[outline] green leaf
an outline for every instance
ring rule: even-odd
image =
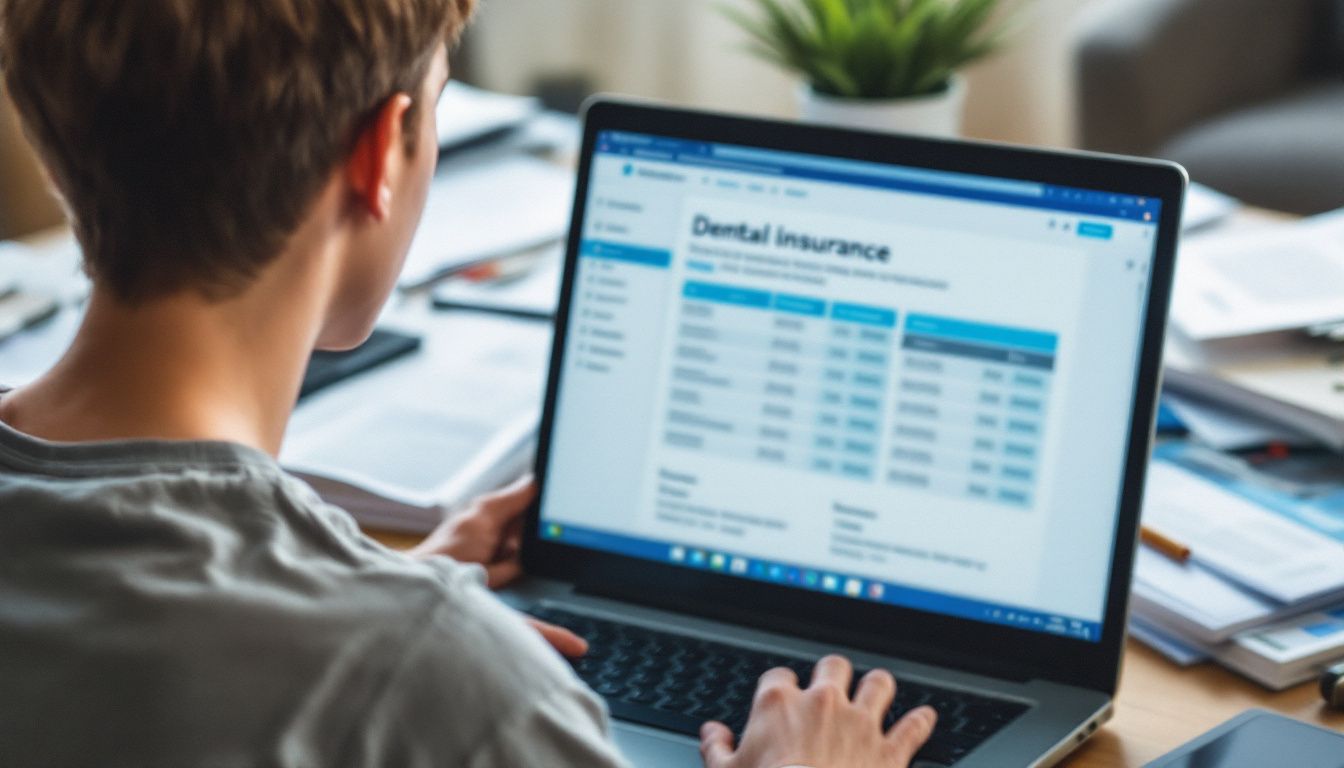
[[[718,6],[721,13],[749,37],[748,50],[758,58],[801,74],[821,93],[854,98],[896,98],[938,92],[959,68],[992,53],[1004,43],[1012,12],[1001,13],[1006,0],[750,0],[758,13],[747,13],[726,5]],[[1014,6],[1031,0],[1009,0]]]

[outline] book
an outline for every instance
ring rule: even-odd
[[[1323,609],[1241,632],[1224,642],[1208,644],[1186,637],[1136,617],[1131,618],[1130,634],[1181,667],[1212,660],[1272,690],[1282,690],[1313,679],[1324,669],[1344,657],[1344,604],[1336,604]]]
[[[1241,633],[1228,644],[1214,649],[1213,655],[1221,663],[1271,689],[1280,690],[1317,677],[1324,668],[1344,657],[1344,603],[1328,609],[1308,613],[1292,619]]]
[[[364,526],[390,532],[424,534],[432,530],[455,508],[481,494],[502,486],[529,471],[535,451],[537,419],[525,416],[491,434],[486,429],[458,429],[430,434],[423,433],[421,441],[411,441],[418,450],[434,445],[448,450],[415,457],[416,450],[384,453],[385,459],[402,464],[390,481],[370,473],[389,474],[386,463],[377,464],[349,459],[329,462],[294,460],[286,468],[310,484],[325,501],[346,510]],[[426,463],[427,457],[459,458],[464,463],[447,473],[437,461]],[[443,423],[431,424],[428,429],[442,428]],[[390,428],[405,427],[392,422]]]
[[[421,349],[306,397],[296,409],[280,454],[281,465],[306,480],[324,499],[345,509],[364,525],[390,531],[421,533],[431,530],[455,506],[524,474],[531,465],[551,335],[550,325],[474,313],[435,313],[426,306],[395,312],[396,327],[422,337]],[[447,375],[452,370],[469,371],[469,375]]]

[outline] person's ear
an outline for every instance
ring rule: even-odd
[[[387,99],[378,109],[373,118],[359,135],[346,165],[347,182],[358,201],[377,221],[383,221],[389,216],[393,202],[394,174],[403,166],[405,141],[404,130],[404,119],[412,104],[412,98],[404,93],[397,93]]]

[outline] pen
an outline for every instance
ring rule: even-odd
[[[415,292],[429,287],[447,278],[461,275],[475,271],[479,274],[489,271],[481,269],[494,262],[502,262],[516,257],[525,256],[564,241],[564,236],[546,236],[539,239],[504,248],[458,264],[442,268],[422,279],[402,284],[398,288],[404,293]]]
[[[499,315],[521,319],[549,322],[554,321],[554,315],[550,312],[521,307],[450,300],[434,296],[431,301],[433,309],[467,311]]]
[[[1171,538],[1146,525],[1141,525],[1140,530],[1140,539],[1143,544],[1171,559],[1179,563],[1184,563],[1188,561],[1191,555],[1190,547]]]

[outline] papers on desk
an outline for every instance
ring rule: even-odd
[[[1344,344],[1321,338],[1311,338],[1301,329],[1344,318],[1344,209],[1293,223],[1276,223],[1249,229],[1243,227],[1185,238],[1181,249],[1165,357],[1165,383],[1171,391],[1277,424],[1338,450],[1344,450]]]
[[[1155,461],[1150,468],[1143,514],[1144,522],[1192,548],[1194,562],[1248,589],[1282,603],[1300,603],[1324,594],[1344,593],[1344,545],[1281,516],[1171,462]]]
[[[8,292],[0,301],[0,383],[12,386],[25,385],[40,376],[61,357],[75,334],[83,314],[73,307],[88,295],[90,284],[81,269],[80,249],[72,235],[67,233],[47,238],[37,245],[0,241],[0,293]]]
[[[1198,643],[1213,644],[1227,639],[1237,632],[1270,621],[1280,607],[1220,577],[1197,562],[1178,563],[1145,547],[1140,547],[1137,554],[1133,589],[1134,613],[1149,624],[1175,635]]]
[[[1213,233],[1185,240],[1181,247],[1172,305],[1172,321],[1191,340],[1202,341],[1309,327],[1344,319],[1344,209],[1291,223],[1276,224],[1249,231]]]
[[[0,343],[54,317],[63,306],[81,301],[89,292],[89,282],[80,269],[80,250],[73,237],[68,235],[48,240],[41,248],[13,242],[0,242]],[[10,383],[21,383],[16,378],[19,374],[6,373]]]
[[[444,510],[521,475],[530,466],[550,338],[550,325],[470,314],[432,313],[427,309],[390,313],[389,320],[424,337],[421,351],[305,399],[295,412],[280,457],[282,465],[308,479],[325,499],[346,509],[365,524],[390,530],[425,533],[441,520]]]
[[[1199,183],[1191,182],[1188,187],[1183,210],[1182,229],[1187,232],[1203,228],[1219,222],[1240,208],[1241,204],[1237,199]]]
[[[67,308],[60,311],[52,318],[34,327],[29,328],[6,339],[0,339],[0,384],[17,387],[31,383],[53,366],[73,341],[82,319],[82,312],[74,308]]]
[[[1344,625],[1337,635],[1333,623],[1344,624],[1344,486],[1317,491],[1314,496],[1252,480],[1214,466],[1205,450],[1177,443],[1159,447],[1151,464],[1143,513],[1143,522],[1191,547],[1191,560],[1181,564],[1143,546],[1137,552],[1130,632],[1179,664],[1195,663],[1207,655],[1266,684],[1277,686],[1301,679],[1303,659],[1329,655],[1320,644],[1279,642],[1287,637],[1305,641],[1300,632],[1329,635],[1335,655],[1344,656]],[[1312,621],[1303,618],[1325,610],[1329,616]],[[1297,626],[1298,630],[1280,632],[1280,626]],[[1276,641],[1283,647],[1270,653]]]
[[[558,303],[564,252],[563,248],[557,247],[537,258],[523,276],[510,279],[489,281],[472,281],[460,279],[450,279],[436,286],[433,295],[434,305],[440,309],[470,310],[543,319],[551,318],[555,315]]]
[[[1282,689],[1317,677],[1324,666],[1344,657],[1344,604],[1338,604],[1322,611],[1314,611],[1289,620],[1239,634],[1231,643],[1212,649],[1213,655],[1222,663],[1273,689]]]
[[[47,238],[39,245],[30,245],[9,241],[0,242],[0,289],[7,287],[22,292],[50,296],[61,304],[71,304],[83,300],[88,294],[91,285],[81,269],[81,252],[77,241],[69,232]]]
[[[403,289],[421,287],[465,265],[552,244],[562,239],[568,229],[574,182],[573,173],[551,163],[526,156],[515,156],[483,162],[445,163],[432,184],[427,203],[399,282]]]
[[[438,128],[438,142],[441,149],[449,150],[520,126],[540,112],[541,105],[538,99],[498,93],[479,89],[454,80],[446,85],[436,108],[436,120]]]
[[[1174,330],[1168,333],[1165,351],[1165,385],[1173,392],[1209,401],[1275,422],[1338,450],[1344,450],[1344,345],[1292,331],[1237,338],[1197,342]]]
[[[1344,657],[1344,603],[1239,633],[1226,642],[1205,644],[1172,634],[1137,617],[1130,618],[1130,634],[1180,666],[1187,666],[1211,659],[1273,690],[1281,690],[1316,678],[1324,667]]]

